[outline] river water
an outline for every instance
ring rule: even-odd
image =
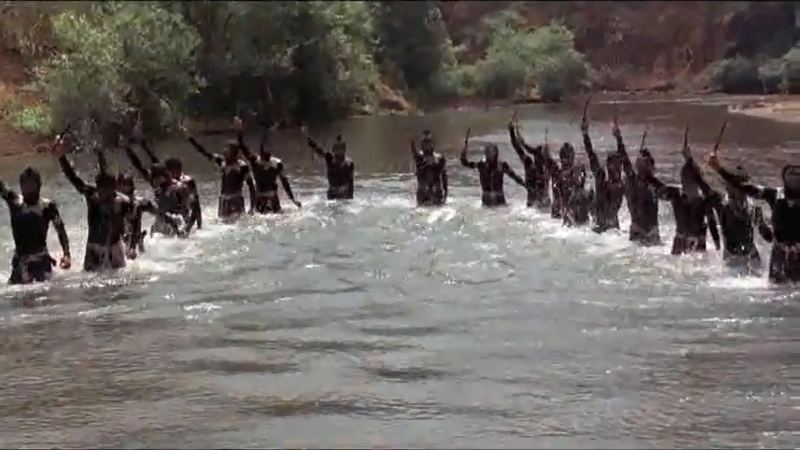
[[[61,446],[152,447],[564,447],[798,447],[799,292],[796,287],[773,287],[762,277],[737,277],[722,268],[720,252],[678,258],[669,255],[669,245],[644,249],[631,246],[624,234],[597,235],[587,230],[566,229],[546,215],[524,208],[524,190],[509,183],[507,209],[482,210],[476,174],[458,166],[457,157],[465,126],[472,126],[472,153],[477,159],[482,142],[498,142],[503,157],[522,173],[504,131],[511,109],[445,111],[423,117],[378,117],[348,120],[314,131],[328,144],[339,129],[344,132],[357,167],[356,200],[338,204],[326,202],[322,160],[313,160],[296,132],[279,133],[274,140],[304,207],[299,211],[285,201],[285,215],[249,218],[230,226],[216,221],[217,180],[211,167],[182,143],[163,143],[161,151],[184,156],[186,169],[201,181],[206,226],[189,240],[150,239],[147,253],[118,274],[87,275],[80,272],[86,235],[85,206],[49,159],[0,160],[0,176],[14,187],[19,169],[30,162],[46,173],[45,195],[59,202],[72,242],[75,267],[47,285],[0,288],[1,447]],[[636,148],[645,125],[661,176],[676,181],[683,124],[689,122],[696,154],[705,155],[723,120],[730,120],[722,154],[726,161],[744,161],[757,180],[775,184],[782,163],[799,160],[799,127],[728,114],[724,104],[687,102],[602,104],[592,106],[592,136],[602,156],[612,143],[608,121],[617,110],[629,147]],[[407,147],[410,134],[431,127],[449,161],[451,201],[440,209],[417,209]],[[551,143],[571,140],[579,150],[578,118],[571,107],[536,105],[520,109],[521,124],[529,142],[541,141],[546,126]],[[0,277],[7,280],[13,250],[6,207],[0,210]],[[670,206],[661,204],[662,238],[669,244],[674,228]],[[89,157],[78,157],[77,166],[87,179],[95,174]],[[51,252],[60,254],[54,232],[50,235]],[[758,243],[766,262],[770,249]],[[623,228],[630,220],[623,206]]]

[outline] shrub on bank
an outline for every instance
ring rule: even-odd
[[[759,67],[755,62],[749,59],[740,56],[735,58],[721,60],[716,62],[709,68],[710,74],[710,86],[712,90],[719,91],[730,94],[741,93],[758,93],[762,91],[762,83],[759,77]]]
[[[557,23],[537,28],[533,32],[522,30],[520,26],[521,19],[513,13],[505,11],[488,20],[487,25],[491,30],[489,37],[489,45],[485,55],[477,65],[477,90],[483,96],[493,98],[508,98],[535,85],[544,99],[557,101],[565,95],[578,88],[587,75],[587,67],[582,54],[574,50],[574,35],[567,27]]]
[[[17,129],[27,133],[39,136],[49,136],[53,133],[52,118],[51,112],[47,106],[42,104],[35,105],[21,108],[11,113],[12,117],[12,125]]]
[[[91,15],[70,11],[57,15],[53,21],[53,36],[59,52],[38,68],[38,80],[52,113],[51,122],[56,130],[72,122],[83,138],[101,134],[109,128],[129,122],[131,110],[142,109],[146,120],[145,125],[148,132],[157,133],[176,125],[186,100],[195,91],[196,83],[194,76],[194,51],[200,41],[196,33],[185,24],[181,17],[151,3],[108,3],[92,6]]]

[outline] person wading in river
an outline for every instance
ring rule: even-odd
[[[0,179],[0,197],[8,204],[11,224],[11,231],[15,246],[11,264],[11,275],[8,284],[26,284],[45,281],[50,278],[55,261],[49,253],[47,246],[47,235],[51,222],[56,231],[63,254],[59,266],[64,270],[71,268],[71,256],[68,236],[57,206],[54,202],[40,197],[42,184],[41,175],[34,169],[28,166],[19,176],[20,191],[21,195],[10,189]]]
[[[184,219],[189,223],[193,223],[197,229],[202,229],[202,212],[199,191],[195,180],[190,176],[183,172],[183,167],[181,159],[176,157],[169,157],[164,160],[164,165],[170,173],[173,179],[188,188],[190,195],[188,202],[189,213],[184,215]],[[138,142],[142,149],[149,158],[152,164],[156,164],[161,162],[159,158],[155,155],[143,134],[141,117],[140,115],[132,134],[134,142]]]
[[[499,159],[499,150],[496,144],[486,144],[484,147],[484,157],[481,161],[475,162],[468,159],[467,152],[470,134],[470,129],[467,129],[463,147],[460,158],[461,164],[466,167],[472,169],[478,169],[480,184],[482,191],[482,204],[486,207],[506,206],[506,201],[504,193],[504,179],[506,175],[526,189],[525,181],[516,174],[506,162]]]
[[[772,242],[773,238],[772,230],[764,220],[761,208],[751,204],[742,190],[731,183],[725,182],[727,198],[720,192],[711,188],[698,170],[697,177],[698,183],[705,196],[711,201],[719,220],[724,244],[724,261],[728,266],[750,274],[759,274],[761,265],[761,259],[754,241],[754,228],[758,227],[759,232],[766,241]],[[745,184],[749,182],[749,177],[746,172],[741,166],[737,166],[734,170],[728,171],[738,184]],[[718,160],[720,141],[726,125],[723,125],[711,155]]]
[[[562,212],[563,219],[563,223],[568,226],[582,226],[587,224],[590,219],[590,212],[594,203],[594,192],[585,188],[586,171],[582,165],[576,165],[571,172],[574,179],[570,182],[572,187],[569,198],[565,201],[564,208]]]
[[[225,223],[235,222],[245,211],[245,201],[243,193],[243,188],[246,183],[250,196],[250,213],[254,211],[256,200],[256,192],[250,168],[247,162],[239,158],[240,147],[237,141],[226,142],[224,155],[214,154],[209,152],[182,128],[188,140],[197,151],[208,160],[216,165],[221,174],[220,197],[219,196],[218,217]]]
[[[306,135],[307,143],[311,150],[325,159],[329,188],[328,186],[327,195],[328,200],[343,199],[353,199],[354,193],[354,164],[352,160],[346,156],[346,145],[340,133],[337,137],[330,152],[325,150],[310,136]]]
[[[611,152],[607,155],[605,170],[602,166],[594,150],[588,131],[589,127],[587,116],[587,112],[589,101],[587,100],[581,124],[581,131],[583,136],[584,148],[589,160],[591,170],[594,176],[595,187],[594,208],[594,223],[593,232],[602,233],[611,229],[619,229],[618,213],[621,207],[625,191],[625,187],[621,175],[622,165],[619,152]]]
[[[562,218],[566,205],[572,194],[574,187],[573,183],[579,179],[573,172],[575,169],[575,151],[571,144],[565,142],[559,150],[559,158],[560,164],[553,159],[545,144],[543,151],[549,174],[552,180],[552,187],[553,199],[551,215],[554,218]]]
[[[625,195],[631,219],[629,234],[629,240],[646,246],[658,245],[661,243],[659,230],[658,209],[658,201],[656,189],[648,180],[655,170],[655,162],[647,148],[641,147],[636,162],[635,171],[625,147],[617,121],[616,116],[611,130],[617,142],[617,150],[620,157],[625,175]]]
[[[512,146],[523,164],[527,191],[527,207],[535,206],[539,209],[545,211],[551,208],[550,195],[548,191],[549,183],[549,175],[546,160],[543,154],[545,148],[541,145],[531,148],[526,144],[519,130],[516,112],[507,125]],[[526,150],[530,155],[526,154]]]
[[[83,269],[88,272],[94,272],[121,268],[125,266],[125,259],[122,241],[125,229],[126,220],[132,212],[133,206],[130,199],[117,191],[116,181],[115,177],[104,171],[100,171],[95,178],[95,185],[90,185],[84,182],[77,174],[66,156],[69,150],[67,142],[62,135],[57,141],[53,149],[53,155],[57,158],[62,171],[68,180],[85,199],[87,207],[88,234]],[[128,242],[128,248],[132,248],[135,244],[132,240]]]
[[[237,133],[238,144],[243,154],[249,163],[255,183],[256,191],[255,211],[260,214],[281,212],[281,206],[278,191],[277,179],[279,178],[286,194],[298,209],[302,205],[296,201],[288,180],[284,172],[284,167],[281,160],[272,156],[271,152],[265,144],[266,138],[265,133],[260,145],[260,155],[254,155],[245,144],[243,134],[244,126],[240,118],[236,116],[233,123]]]
[[[191,189],[185,184],[176,180],[164,164],[160,162],[151,165],[150,169],[146,169],[131,147],[130,143],[125,143],[123,147],[126,154],[134,167],[153,189],[156,220],[151,228],[151,233],[159,233],[168,236],[186,237],[199,218],[197,214],[199,210],[190,208],[193,197]],[[137,244],[144,238],[140,225],[134,225],[129,228],[136,234]],[[145,209],[140,210],[143,212],[150,208],[147,204]],[[134,218],[137,216],[136,211],[134,211]]]
[[[769,271],[769,279],[776,283],[796,282],[800,281],[800,166],[794,165],[785,165],[782,172],[783,186],[783,195],[779,195],[778,189],[770,187],[757,186],[748,182],[743,182],[741,178],[723,168],[720,164],[718,154],[712,154],[709,160],[709,165],[716,170],[725,181],[748,196],[754,198],[764,200],[772,210],[772,229],[774,236]]]
[[[146,212],[156,217],[156,221],[163,221],[172,226],[174,234],[185,236],[185,230],[184,220],[182,215],[159,211],[155,204],[152,200],[142,198],[136,195],[133,176],[126,171],[119,171],[116,180],[117,191],[130,199],[132,203],[132,208],[125,221],[125,227],[122,240],[127,245],[126,254],[127,259],[135,259],[137,255],[144,252],[144,239],[147,233],[141,229],[142,216]],[[98,149],[97,152],[99,172],[109,174],[103,151]]]
[[[675,236],[673,240],[672,255],[697,252],[706,252],[706,246],[707,232],[710,231],[715,246],[719,251],[720,245],[719,236],[712,201],[703,195],[699,186],[699,170],[692,157],[688,142],[688,126],[685,132],[682,152],[685,162],[680,172],[681,187],[667,186],[653,174],[649,174],[648,181],[656,188],[658,197],[671,203],[673,209],[676,226]]]
[[[420,144],[422,151],[417,151],[414,139],[410,140],[410,150],[414,162],[417,181],[417,187],[416,196],[418,206],[430,206],[443,205],[446,201],[448,194],[448,182],[445,157],[435,152],[434,142],[430,130],[424,130]]]

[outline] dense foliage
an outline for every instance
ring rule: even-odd
[[[491,37],[486,53],[474,66],[459,60],[436,2],[324,2],[107,2],[65,7],[50,15],[48,44],[53,48],[37,69],[37,80],[44,103],[19,113],[24,129],[53,132],[72,122],[88,137],[110,131],[109,136],[130,126],[135,112],[142,110],[147,133],[170,132],[184,116],[226,117],[246,110],[266,123],[326,120],[347,115],[372,112],[387,85],[426,107],[464,96],[509,97],[536,86],[545,98],[557,100],[579,86],[586,72],[583,56],[574,50],[572,32],[557,23],[528,31],[521,27],[516,16],[497,16],[485,22],[481,32]]]

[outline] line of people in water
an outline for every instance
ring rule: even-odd
[[[643,246],[660,245],[659,200],[671,203],[676,224],[672,245],[672,255],[705,251],[708,233],[718,251],[722,245],[725,264],[751,274],[757,274],[762,263],[754,241],[755,230],[772,245],[768,279],[777,283],[800,281],[800,166],[786,165],[782,171],[783,189],[754,185],[741,165],[731,169],[722,166],[718,155],[724,125],[708,163],[724,180],[726,194],[712,189],[692,156],[686,128],[682,150],[684,163],[680,171],[680,186],[669,186],[655,176],[655,159],[645,146],[646,132],[634,160],[629,154],[615,118],[612,129],[617,148],[607,153],[604,166],[591,143],[586,103],[581,124],[583,143],[594,182],[593,188],[586,186],[586,168],[576,161],[575,149],[567,142],[560,147],[557,160],[551,156],[547,144],[532,146],[525,142],[515,115],[508,124],[509,139],[524,168],[524,177],[519,176],[506,161],[501,160],[497,144],[485,144],[481,161],[469,159],[470,129],[466,134],[460,156],[461,166],[478,171],[482,203],[486,208],[505,205],[504,181],[507,176],[527,191],[527,206],[546,212],[568,226],[590,226],[597,233],[620,229],[619,212],[625,200],[631,217],[629,240]],[[67,130],[56,138],[51,150],[68,182],[86,199],[88,234],[83,269],[92,272],[122,268],[145,249],[141,218],[145,212],[155,217],[149,233],[185,237],[203,225],[197,182],[183,171],[180,158],[158,159],[142,135],[140,119],[128,137],[119,142],[135,171],[152,187],[152,197],[145,198],[136,193],[134,177],[125,170],[115,175],[109,172],[103,149],[95,149],[98,169],[92,185],[81,178],[68,159],[72,144]],[[36,169],[28,167],[19,175],[20,195],[0,181],[0,194],[9,207],[15,248],[9,284],[23,284],[48,280],[55,265],[65,270],[72,266],[68,235],[56,204],[41,197],[42,179]],[[278,180],[297,209],[302,205],[295,198],[281,160],[272,155],[265,133],[256,155],[244,141],[244,123],[238,117],[233,120],[237,138],[226,143],[222,154],[212,153],[183,130],[192,147],[220,171],[218,217],[224,224],[236,221],[246,210],[244,187],[249,188],[249,213],[279,213],[282,209],[278,193]],[[409,144],[417,181],[416,199],[419,206],[445,205],[448,197],[447,160],[436,151],[432,133],[425,129],[418,150],[415,139]],[[327,197],[330,201],[354,198],[354,164],[340,134],[329,152],[307,134],[308,148],[325,159],[328,183]],[[46,242],[50,224],[56,229],[63,254],[59,263],[50,256]],[[767,223],[760,208],[748,199],[763,200],[772,210],[771,223]],[[132,148],[137,144],[150,160],[148,168]]]

